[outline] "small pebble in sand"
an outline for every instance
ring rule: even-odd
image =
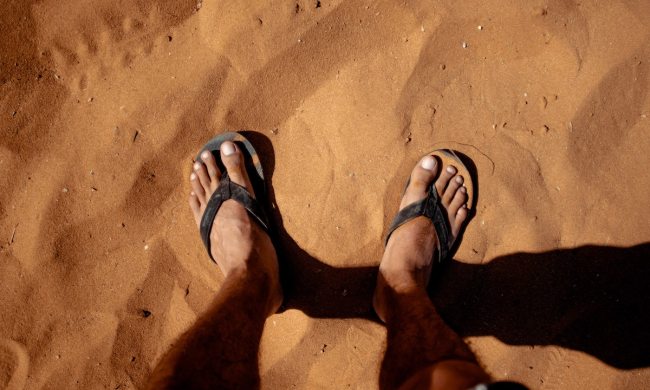
[[[483,26],[480,25],[478,26],[477,27],[478,30],[483,30]]]
[[[467,42],[463,42],[462,45],[463,48],[467,48],[468,46]]]
[[[425,30],[424,26],[422,24],[421,28],[421,32],[424,32]]]
[[[146,251],[149,249],[149,245],[145,245],[144,248],[145,252]]]
[[[66,189],[65,186],[62,190],[63,193],[67,193],[69,191],[67,187]]]
[[[444,64],[440,64],[440,66],[439,66],[441,70],[445,70],[446,69],[446,65]]]

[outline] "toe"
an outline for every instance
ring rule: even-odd
[[[222,144],[220,149],[222,160],[225,166],[229,176],[232,181],[246,188],[251,195],[255,196],[254,192],[245,168],[244,156],[237,146],[233,142],[227,141]]]
[[[445,168],[442,172],[438,179],[436,180],[435,185],[437,192],[439,195],[443,194],[448,184],[452,177],[456,174],[457,170],[455,167],[450,165]]]
[[[455,197],[459,188],[463,185],[463,176],[457,175],[450,180],[441,198],[443,204],[446,208],[450,204]]]
[[[197,225],[200,223],[201,213],[200,207],[200,203],[194,191],[192,191],[189,196],[188,201]]]
[[[452,223],[452,236],[457,237],[463,225],[467,218],[469,210],[467,209],[466,205],[463,205],[457,212],[454,220]]]
[[[426,197],[429,186],[434,179],[437,173],[437,162],[435,158],[431,156],[425,156],[415,167],[411,173],[409,185],[402,199],[402,203],[400,209],[410,204]]]
[[[207,195],[211,195],[211,180],[208,174],[206,166],[200,161],[196,161],[193,166],[194,171],[196,174],[199,180],[198,180],[203,187]]]
[[[204,151],[201,155],[201,159],[205,165],[210,179],[213,185],[219,182],[221,177],[221,173],[218,168],[214,155],[209,151]]]
[[[467,199],[467,192],[465,187],[460,187],[455,193],[453,198],[447,208],[448,215],[451,217],[455,217],[457,213],[460,209],[466,203]]]
[[[194,171],[190,176],[191,187],[193,192],[194,192],[196,197],[201,204],[205,203],[205,196],[206,194],[204,188],[201,184],[197,175]]]

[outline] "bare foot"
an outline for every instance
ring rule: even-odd
[[[218,211],[210,235],[212,256],[227,278],[230,274],[246,275],[252,273],[270,278],[269,305],[269,313],[276,313],[283,299],[279,276],[279,270],[276,251],[268,235],[249,215],[242,205],[231,199],[224,202]],[[218,187],[221,177],[221,173],[217,166],[215,158],[209,151],[201,153],[201,160],[194,163],[193,172],[190,176],[192,191],[189,197],[189,203],[198,227],[211,195]],[[230,178],[233,182],[242,186],[254,197],[256,197],[244,165],[244,156],[234,142],[227,141],[220,146],[221,158]]]
[[[426,217],[420,216],[404,224],[394,231],[387,244],[379,269],[380,276],[375,291],[373,302],[375,310],[380,318],[385,321],[386,310],[383,293],[387,284],[396,293],[406,293],[411,292],[415,289],[426,289],[430,277],[434,252],[439,245],[436,233],[432,221]],[[451,243],[455,240],[468,216],[467,201],[467,191],[463,184],[464,178],[457,174],[457,169],[452,165],[442,167],[442,171],[435,183],[435,187],[440,198],[441,204],[446,211],[451,230]],[[425,156],[412,171],[409,185],[401,201],[400,210],[413,203],[425,198],[427,194],[428,188],[440,170],[439,163],[434,156]]]

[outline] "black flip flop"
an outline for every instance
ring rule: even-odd
[[[269,227],[268,217],[263,206],[258,199],[266,197],[266,190],[262,166],[257,153],[250,142],[241,134],[234,132],[226,132],[212,139],[204,146],[196,157],[196,161],[202,161],[200,156],[205,150],[212,153],[222,174],[218,187],[209,199],[200,223],[200,231],[201,237],[211,259],[216,262],[211,253],[210,233],[217,213],[222,204],[227,200],[232,199],[240,203],[260,226],[268,233]],[[226,141],[230,141],[236,144],[243,155],[247,172],[255,193],[255,197],[248,192],[245,187],[231,181],[221,159],[220,146]]]
[[[395,230],[404,224],[413,219],[420,216],[425,216],[432,221],[437,235],[440,246],[438,249],[438,262],[442,262],[447,260],[455,243],[451,238],[451,228],[445,211],[440,202],[440,198],[434,185],[435,179],[429,187],[427,195],[424,199],[413,203],[407,206],[398,213],[393,220],[389,228],[385,241],[386,246],[390,237]],[[453,150],[447,149],[437,149],[428,154],[438,158],[442,161],[441,167],[445,167],[452,164],[457,168],[457,172],[463,176],[468,198],[467,203],[469,211],[473,204],[473,184],[470,173],[466,166]],[[407,188],[410,181],[410,176],[407,182]]]

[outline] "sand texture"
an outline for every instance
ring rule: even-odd
[[[284,311],[268,319],[261,349],[261,374],[264,389],[375,389],[386,333],[372,312],[370,300],[385,231],[395,212],[408,172],[421,155],[439,146],[450,146],[472,158],[477,174],[477,208],[451,265],[433,280],[432,294],[445,319],[468,341],[490,374],[541,389],[576,388],[621,389],[650,388],[650,216],[650,8],[647,0],[334,1],[96,0],[6,0],[0,12],[0,389],[140,389],[163,352],[205,309],[224,279],[205,253],[187,203],[192,158],[205,141],[224,130],[249,130],[271,180],[275,230],[279,233],[281,260],[288,279]]]

